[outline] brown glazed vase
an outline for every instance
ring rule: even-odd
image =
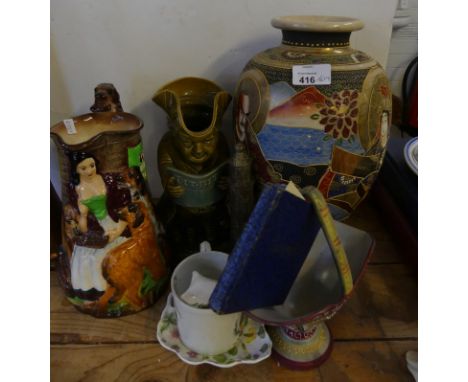
[[[283,38],[280,46],[263,51],[252,58],[246,65],[236,88],[234,112],[237,139],[245,142],[254,160],[257,180],[261,183],[294,181],[299,187],[315,186],[322,192],[335,219],[345,219],[366,196],[382,164],[391,123],[391,93],[389,83],[381,66],[368,55],[349,46],[349,38],[352,31],[362,29],[363,23],[359,20],[342,17],[308,16],[288,16],[272,19],[272,25],[282,30]]]
[[[169,272],[150,198],[145,183],[146,173],[143,159],[140,133],[143,123],[137,116],[122,112],[101,112],[82,115],[67,121],[71,126],[61,122],[51,127],[51,136],[58,149],[62,188],[62,249],[59,253],[58,262],[59,279],[65,290],[68,300],[79,310],[97,317],[116,317],[140,311],[154,303],[168,280]]]

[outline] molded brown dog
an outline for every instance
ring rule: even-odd
[[[123,112],[119,94],[113,84],[109,83],[102,83],[97,85],[95,89],[95,103],[89,108],[93,112]]]

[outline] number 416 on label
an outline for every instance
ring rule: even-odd
[[[314,65],[295,65],[292,69],[293,85],[327,85],[331,84],[331,64],[316,64]]]

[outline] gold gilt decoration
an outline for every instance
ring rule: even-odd
[[[268,332],[272,341],[275,350],[282,355],[287,355],[289,358],[300,359],[304,360],[312,357],[315,355],[324,353],[328,347],[330,342],[330,336],[327,328],[325,324],[322,323],[317,325],[315,333],[307,340],[296,340],[292,339],[286,335],[281,327],[269,327]]]
[[[319,190],[313,187],[306,187],[305,193],[313,203],[314,207],[317,211],[320,220],[324,228],[324,232],[338,266],[344,290],[345,295],[347,295],[352,291],[353,285],[353,281],[345,251],[336,231],[335,226],[326,202]]]
[[[297,42],[285,40],[282,40],[282,43],[286,45],[300,46],[313,47],[337,47],[337,46],[341,47],[345,47],[349,46],[349,42],[339,43],[311,43]]]

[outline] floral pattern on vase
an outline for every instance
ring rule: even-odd
[[[358,91],[345,90],[338,93],[334,93],[331,99],[327,99],[323,108],[321,108],[319,112],[323,116],[320,120],[320,124],[324,125],[324,132],[329,134],[328,136],[337,139],[345,138],[352,142],[357,132],[357,120],[358,110],[357,105]]]
[[[302,16],[273,19],[273,25],[283,30],[283,40],[280,46],[266,50],[254,56],[246,65],[237,86],[234,101],[234,114],[244,118],[235,118],[237,139],[245,143],[254,160],[256,176],[259,183],[294,181],[300,188],[315,186],[322,191],[335,218],[340,220],[348,217],[367,194],[382,164],[391,123],[391,94],[389,84],[384,71],[377,62],[367,55],[349,47],[349,32],[362,28],[362,23],[352,19],[311,17]],[[327,85],[299,85],[293,83],[292,67],[316,64],[331,64],[331,83]],[[330,32],[330,24],[339,25],[338,32]],[[245,131],[245,139],[239,135],[238,131]]]

